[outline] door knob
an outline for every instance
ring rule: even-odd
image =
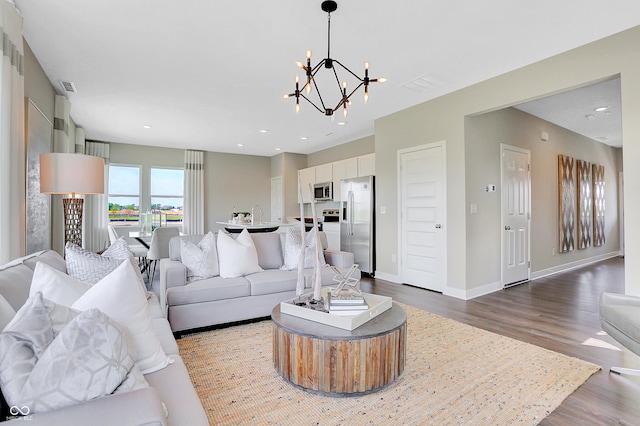
[[[511,228],[510,226],[505,226],[504,229],[508,231],[512,229]]]

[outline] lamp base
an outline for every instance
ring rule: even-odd
[[[82,228],[83,198],[63,198],[63,206],[65,229],[65,243],[70,242],[82,247]]]

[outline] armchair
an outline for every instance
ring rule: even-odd
[[[602,328],[610,336],[635,354],[640,355],[640,297],[609,293],[602,293],[600,300],[600,315]],[[611,367],[610,371],[619,374],[627,374],[636,376],[640,376],[640,370],[620,367]]]

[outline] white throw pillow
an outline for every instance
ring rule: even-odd
[[[82,311],[93,308],[97,308],[114,320],[126,326],[128,330],[137,352],[136,363],[143,374],[147,374],[162,369],[172,362],[162,349],[159,339],[154,331],[151,320],[146,296],[140,286],[130,284],[138,279],[130,262],[123,262],[119,267],[84,293],[71,307]]]
[[[133,266],[138,279],[147,297],[151,296],[148,292],[137,261],[133,255],[124,237],[119,237],[116,241],[107,248],[102,254],[103,257],[120,260],[121,261],[128,260]]]
[[[305,233],[305,239],[303,244],[300,232],[295,230],[293,227],[288,227],[285,239],[285,255],[284,264],[281,269],[288,270],[295,270],[298,268],[300,252],[304,244],[304,268],[309,269],[314,268],[316,263],[316,252],[317,236],[315,227],[310,231]],[[319,247],[320,255],[320,262],[321,266],[326,266],[326,262],[324,257],[324,253],[321,247]]]
[[[57,270],[42,262],[38,262],[35,268],[29,294],[31,296],[38,292],[42,292],[44,297],[58,304],[66,306],[70,306],[86,292],[92,284],[86,283]]]
[[[259,266],[257,252],[252,239],[247,230],[245,228],[235,241],[231,236],[223,232],[218,232],[217,247],[219,262],[220,276],[224,278],[233,278],[263,271],[263,269]]]
[[[189,279],[203,279],[219,275],[218,260],[215,237],[213,233],[209,231],[196,246],[192,242],[180,239],[180,251],[181,261],[187,268],[187,275]]]

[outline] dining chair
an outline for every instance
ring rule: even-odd
[[[129,248],[134,257],[138,259],[141,271],[144,272],[148,267],[148,259],[147,261],[148,249],[141,244],[132,244],[128,243]],[[108,232],[109,236],[110,244],[113,244],[119,237],[118,233],[112,225],[108,225]]]
[[[149,279],[150,286],[153,280],[158,261],[164,258],[169,258],[169,242],[171,238],[180,235],[179,229],[174,227],[157,227],[153,232],[147,256],[149,263],[149,270],[152,270]]]

